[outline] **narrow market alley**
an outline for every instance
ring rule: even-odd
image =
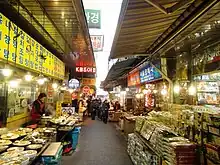
[[[85,126],[82,127],[82,130],[80,134],[79,144],[75,153],[74,152],[72,156],[67,156],[63,157],[62,165],[71,165],[73,164],[76,165],[132,165],[132,163],[126,151],[126,142],[120,132],[117,131],[112,123],[105,124],[102,122],[97,120],[93,121],[89,119],[85,121]]]

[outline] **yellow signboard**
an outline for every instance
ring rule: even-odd
[[[62,110],[62,102],[58,101],[57,100],[56,107],[56,115],[57,117],[61,116]]]
[[[96,79],[94,78],[83,78],[81,84],[84,85],[91,85],[95,86],[96,84]]]
[[[34,71],[42,73],[49,76],[54,77],[58,79],[64,79],[65,73],[65,67],[64,63],[40,44],[27,34],[18,27],[2,14],[0,12],[0,59],[6,60],[11,63],[13,64],[13,63],[23,68],[30,69]]]

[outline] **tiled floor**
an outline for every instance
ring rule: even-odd
[[[86,120],[85,124],[82,128],[78,147],[75,153],[71,156],[67,156],[63,157],[62,165],[132,165],[132,163],[126,151],[126,141],[125,141],[123,136],[117,131],[112,123],[104,124],[103,122],[95,120],[95,121],[90,120]]]

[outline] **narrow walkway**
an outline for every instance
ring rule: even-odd
[[[132,163],[127,153],[126,148],[126,143],[124,139],[120,133],[115,129],[112,123],[104,124],[103,122],[95,120],[96,121],[88,120],[85,122],[85,126],[83,126],[81,133],[78,147],[75,153],[71,156],[65,156],[63,159],[62,164],[65,165],[132,165]]]

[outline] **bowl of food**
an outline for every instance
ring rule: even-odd
[[[23,151],[20,153],[26,157],[29,157],[31,159],[36,157],[37,155],[37,151],[35,150],[25,150],[27,151]]]
[[[31,144],[31,142],[29,141],[19,140],[21,141],[16,141],[12,144],[15,146],[26,146]]]
[[[0,140],[0,146],[8,146],[13,143],[9,140]]]
[[[19,136],[19,135],[15,133],[7,133],[9,134],[5,134],[1,135],[1,138],[4,140],[14,140],[20,137]]]
[[[26,148],[29,150],[38,150],[36,151],[42,150],[40,149],[44,146],[40,144],[30,144],[32,145],[28,145]]]
[[[0,146],[0,153],[6,151],[6,149],[9,147],[7,146]]]
[[[10,160],[15,157],[17,157],[21,154],[19,152],[15,151],[8,151],[6,152],[5,152],[0,155],[0,159],[3,160]]]
[[[6,150],[9,152],[13,152],[11,151],[19,152],[24,151],[24,147],[11,147]]]

